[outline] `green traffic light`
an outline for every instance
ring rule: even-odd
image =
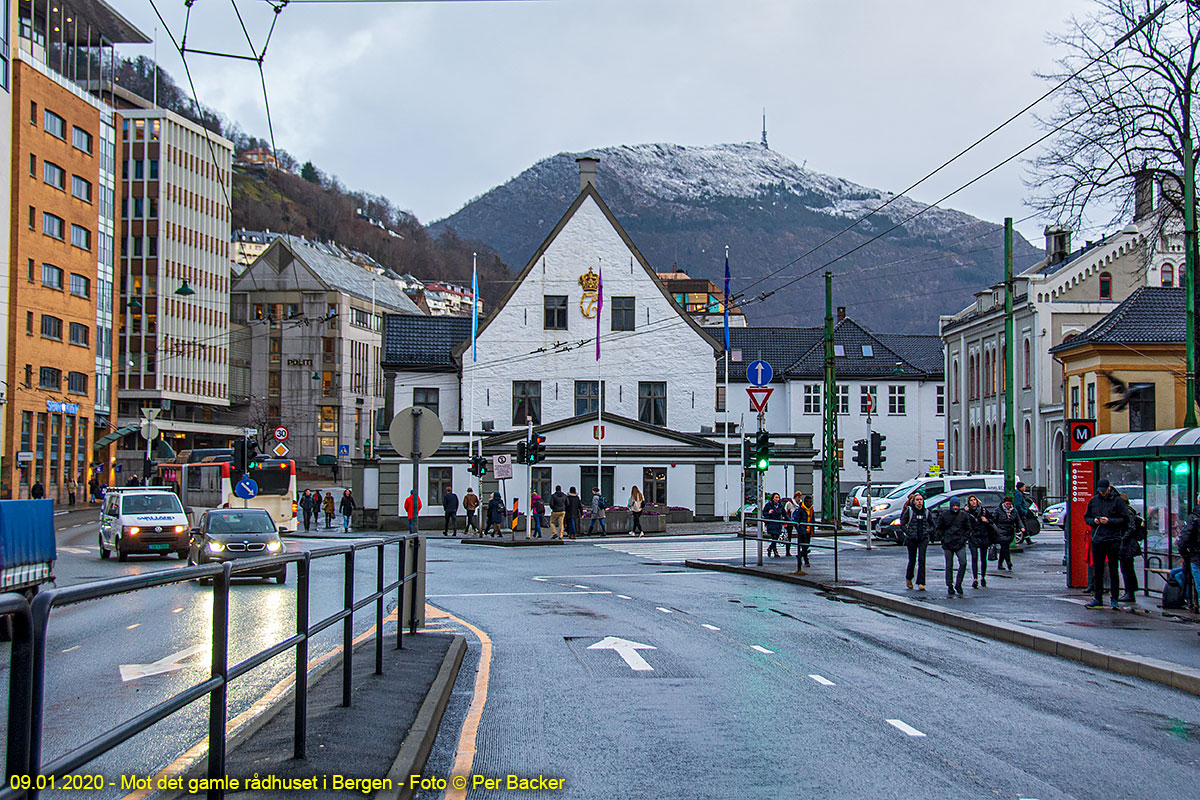
[[[766,471],[769,466],[769,459],[765,457],[759,457],[756,462],[756,468],[760,471]]]

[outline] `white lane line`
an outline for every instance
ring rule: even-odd
[[[924,737],[927,735],[914,728],[903,721],[898,719],[887,719],[886,722],[899,730],[912,737]]]
[[[443,594],[427,595],[428,598],[444,598],[487,597],[502,597],[525,596],[552,595],[589,595],[612,594],[612,591],[591,590],[593,591],[572,591],[550,592],[519,592],[497,593],[476,593],[454,594]]]
[[[135,623],[125,627],[127,630],[131,630],[135,628],[140,626],[140,623]]]
[[[172,613],[181,613],[184,609],[181,607],[172,610]]]
[[[535,581],[541,581],[543,582],[547,579],[544,577],[540,577],[536,576],[531,579]]]
[[[759,652],[766,654],[773,654],[776,652],[756,644],[751,646],[751,648]]]
[[[81,645],[76,645],[69,648],[65,649],[60,652],[64,653],[67,653],[77,649],[81,648]]]
[[[827,686],[831,686],[835,685],[835,683],[820,675],[816,674],[810,674],[809,677],[816,682],[822,685]]]
[[[670,609],[662,607],[656,607],[656,611],[657,610],[664,613],[668,613],[669,614],[674,612]]]
[[[80,524],[76,524],[69,527],[73,528],[78,528],[83,526],[83,523],[78,523]]]
[[[705,623],[701,623],[702,627],[712,631],[718,631],[722,629],[714,625],[709,624]]]
[[[626,595],[618,594],[617,597],[621,599],[629,600],[633,599],[631,597]]]
[[[588,589],[591,587],[584,585],[575,584],[573,588],[584,589]]]

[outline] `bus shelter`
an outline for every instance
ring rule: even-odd
[[[1066,518],[1068,587],[1084,587],[1088,582],[1090,528],[1084,521],[1085,510],[1099,480],[1106,477],[1118,491],[1127,494],[1133,507],[1145,520],[1147,531],[1146,545],[1142,557],[1142,590],[1161,591],[1166,580],[1161,570],[1171,570],[1184,564],[1176,546],[1184,521],[1193,507],[1197,492],[1197,471],[1200,466],[1200,427],[1167,430],[1106,434],[1091,437],[1077,449],[1064,454],[1068,494],[1068,511]]]

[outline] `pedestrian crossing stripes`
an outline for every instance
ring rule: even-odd
[[[596,547],[662,563],[682,563],[687,560],[740,560],[743,555],[743,540],[737,537],[706,537],[702,539],[682,539],[673,538],[643,539],[624,541],[611,541],[595,543]],[[757,555],[757,542],[747,540],[744,553],[752,557]],[[781,543],[780,550],[785,552]]]

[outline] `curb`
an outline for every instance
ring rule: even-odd
[[[460,544],[499,547],[535,547],[540,546],[561,545],[565,543],[562,540],[552,539],[518,539],[514,540],[504,539],[463,538],[458,540]]]
[[[701,561],[687,560],[685,567],[751,575],[839,594],[852,599],[1047,654],[1075,661],[1115,673],[1142,678],[1200,696],[1200,670],[1170,662],[1100,647],[1083,641],[997,620],[968,612],[952,611],[909,600],[886,592],[853,585],[825,583],[799,576],[777,573],[763,569]]]
[[[392,781],[393,790],[380,790],[373,795],[378,800],[408,800],[414,794],[409,782],[409,776],[422,773],[435,741],[467,648],[465,636],[455,635],[441,666],[391,767],[385,777]]]

